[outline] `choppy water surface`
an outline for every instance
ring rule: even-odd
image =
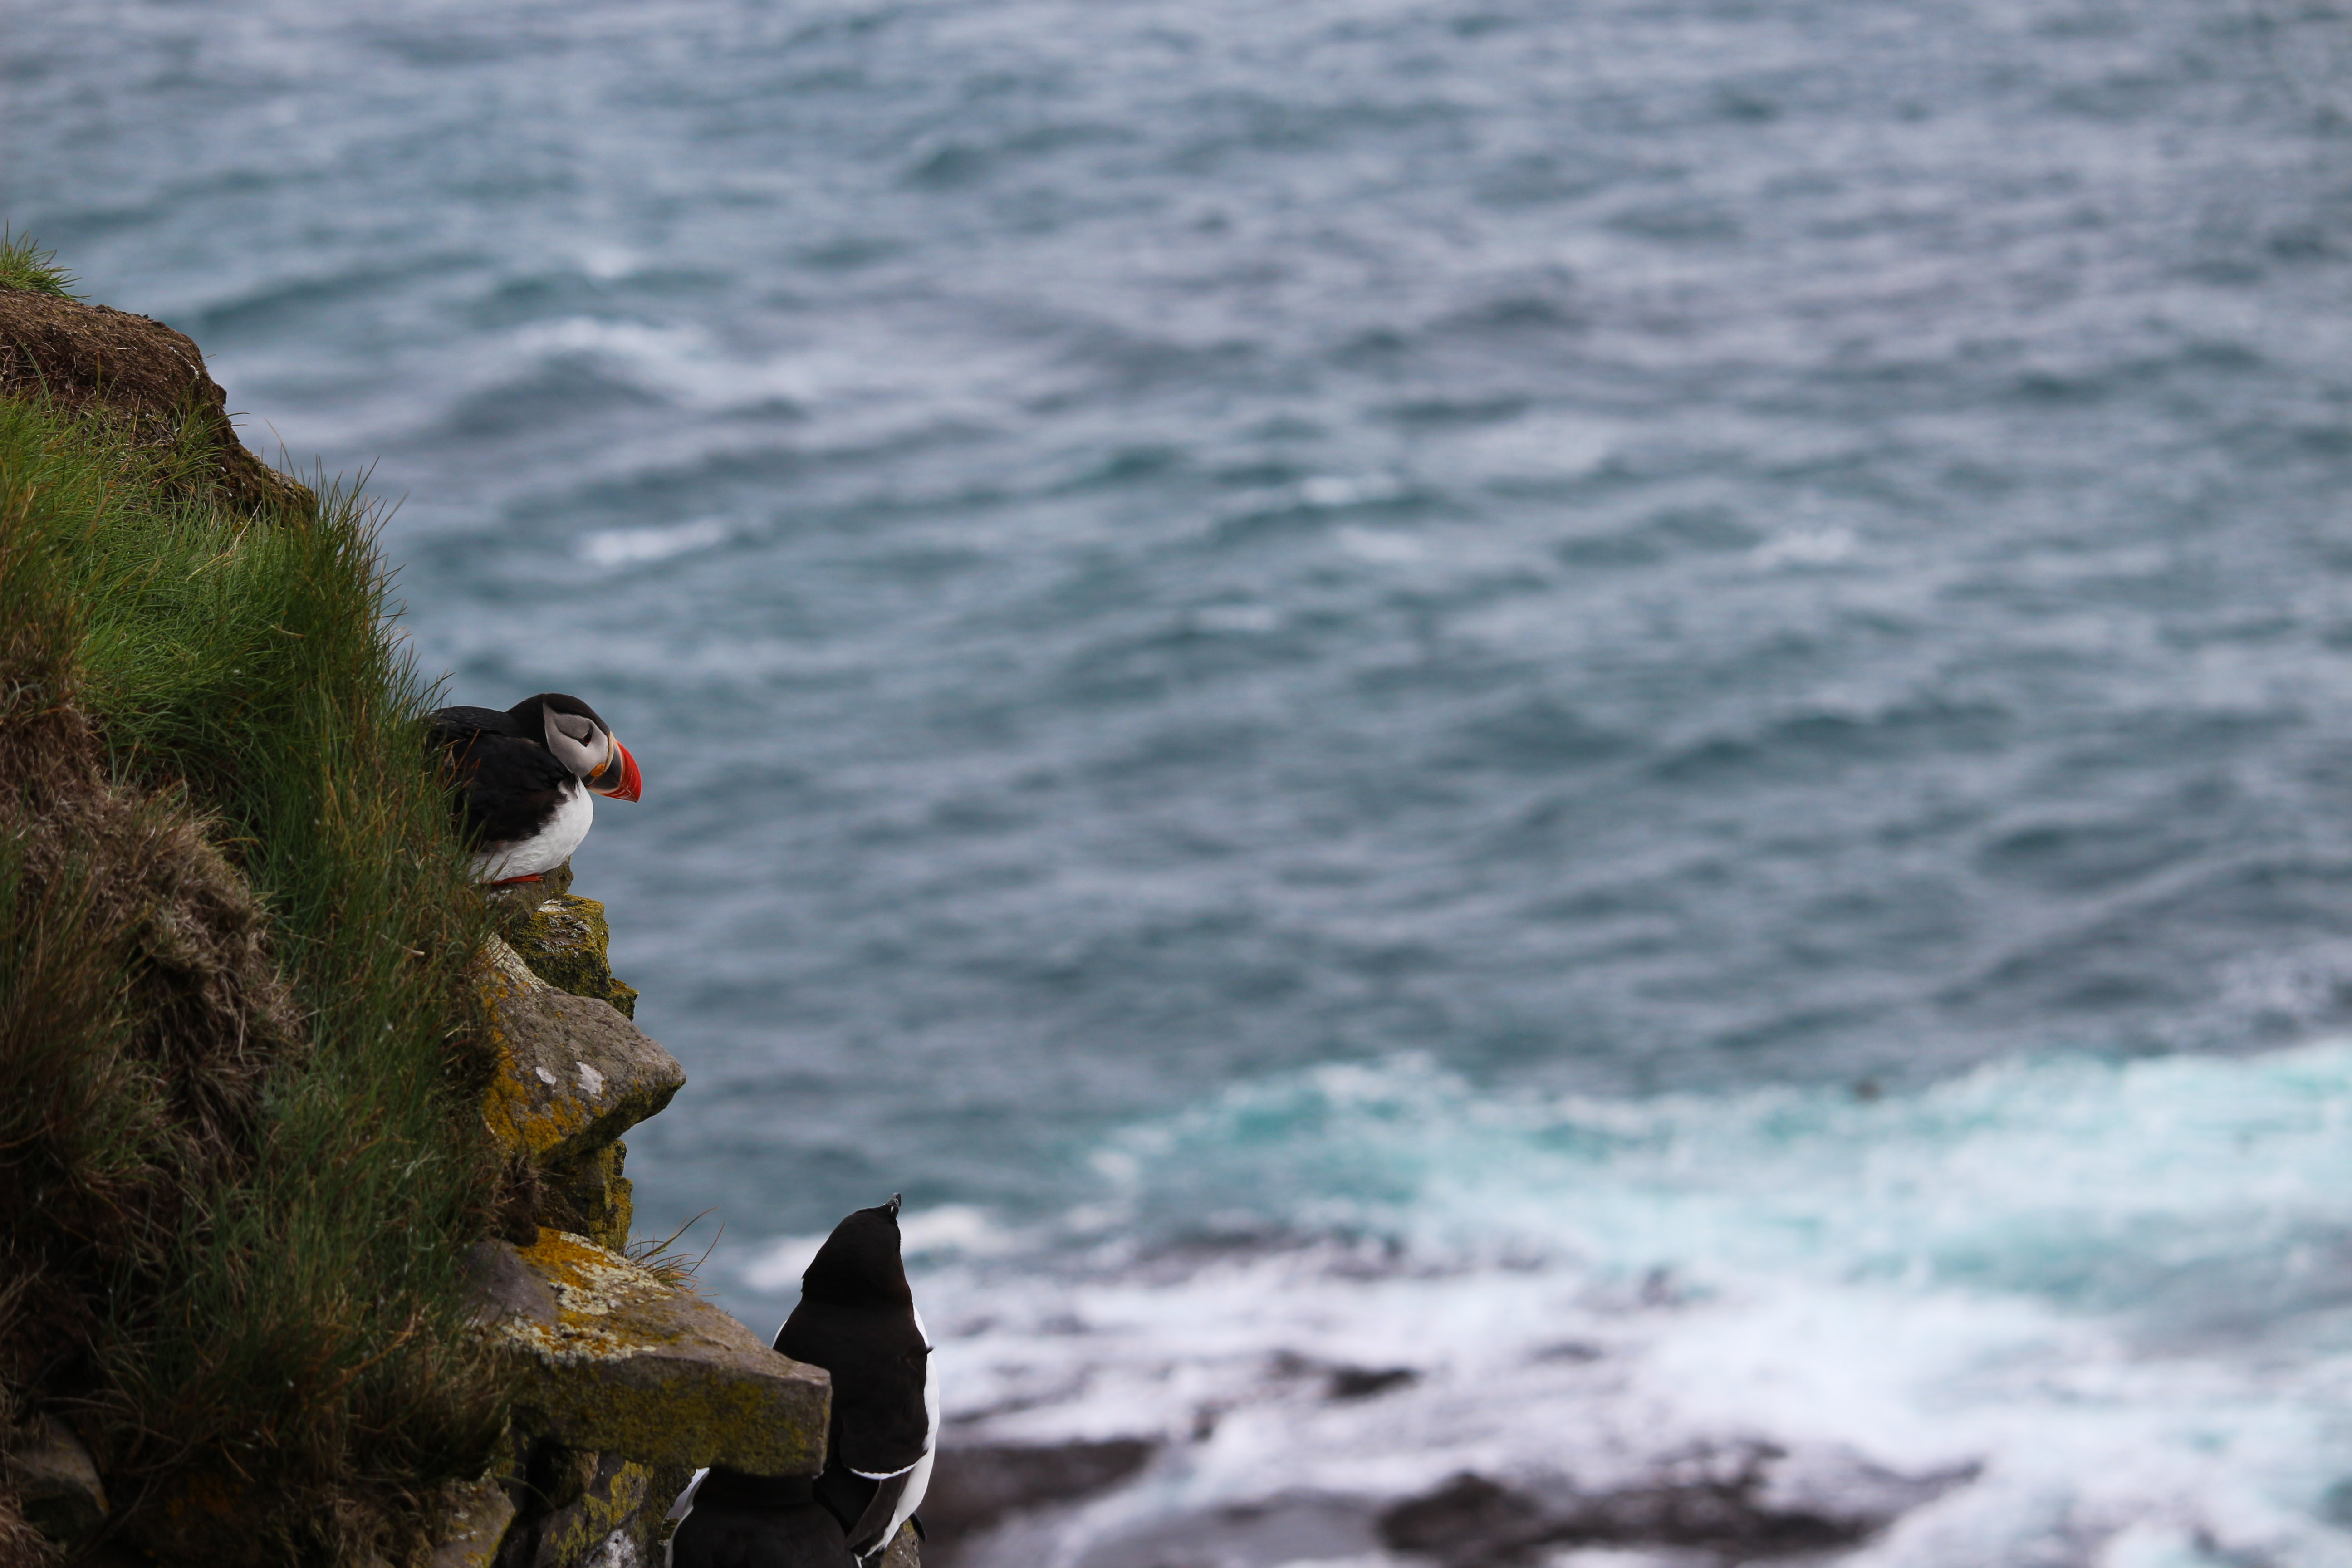
[[[598,704],[646,764],[643,805],[607,807],[580,869],[690,1088],[631,1149],[648,1227],[719,1207],[719,1292],[758,1321],[788,1303],[804,1240],[849,1206],[907,1192],[955,1395],[981,1436],[1166,1436],[1147,1477],[1021,1549],[1045,1563],[1124,1564],[1171,1521],[1281,1497],[1399,1497],[1460,1469],[1602,1480],[1700,1445],[1775,1441],[1795,1478],[1973,1472],[1862,1551],[1874,1564],[2352,1562],[2352,17],[2286,0],[1234,3],[250,5],[90,2],[5,24],[5,207],[108,300],[193,332],[264,448],[375,473],[419,655],[476,703],[554,687]],[[1377,1398],[1331,1404],[1297,1368],[1330,1360],[1419,1371]],[[1374,1552],[1219,1540],[1233,1562]]]

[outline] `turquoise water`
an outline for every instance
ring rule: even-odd
[[[2118,1568],[2199,1563],[2343,1563],[2342,1453],[2352,1434],[2352,1309],[2344,1212],[2352,1046],[2332,1042],[2240,1060],[2188,1055],[2128,1062],[2008,1060],[1876,1100],[1789,1086],[1650,1099],[1494,1093],[1423,1061],[1322,1067],[1230,1092],[1108,1141],[1096,1157],[1113,1195],[1053,1238],[1086,1263],[1040,1279],[1028,1261],[1046,1238],[1003,1232],[972,1211],[931,1210],[914,1233],[934,1246],[933,1295],[956,1303],[948,1400],[1003,1438],[1164,1434],[1171,1451],[1140,1483],[986,1562],[1133,1562],[1121,1546],[1169,1516],[1206,1518],[1239,1500],[1424,1493],[1460,1469],[1602,1489],[1758,1441],[1786,1450],[1775,1479],[1783,1494],[1863,1497],[1888,1478],[1969,1477],[1850,1558],[1872,1565],[2095,1563]],[[1174,1257],[1135,1248],[1172,1210],[1261,1238]],[[1372,1400],[1334,1403],[1323,1391],[1329,1367],[1412,1368],[1416,1381]],[[753,1262],[751,1283],[787,1290],[814,1237]],[[1304,1235],[1264,1240],[1276,1220]]]
[[[2351,23],[2285,0],[1221,4],[226,5],[101,2],[11,17],[0,58],[6,217],[64,252],[92,294],[194,333],[263,450],[374,475],[417,653],[467,702],[567,689],[610,715],[646,768],[645,801],[606,809],[578,865],[690,1087],[631,1147],[647,1226],[720,1211],[713,1288],[755,1320],[788,1303],[798,1248],[846,1208],[905,1191],[973,1433],[1168,1433],[1161,1466],[1049,1546],[1053,1561],[1105,1565],[1150,1521],[1307,1488],[1399,1495],[1460,1468],[1598,1474],[1697,1443],[1775,1440],[1823,1488],[1852,1468],[1980,1469],[1864,1552],[1901,1564],[2346,1562],[2344,1037],[2352,1034],[2352,680]],[[1320,1405],[1279,1371],[1324,1338],[1423,1378],[1365,1405]]]

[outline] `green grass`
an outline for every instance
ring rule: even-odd
[[[0,231],[0,285],[70,299],[80,298],[70,291],[77,279],[72,273],[56,264],[54,252],[39,249],[31,238],[14,236],[13,232]]]
[[[137,1513],[130,1533],[215,1561],[339,1562],[409,1550],[416,1487],[478,1469],[497,1438],[505,1392],[463,1330],[458,1257],[482,1227],[494,1175],[476,1109],[481,1072],[467,966],[486,926],[421,739],[430,696],[390,636],[372,511],[350,492],[256,519],[191,499],[190,454],[138,450],[102,423],[0,400],[0,1188],[37,1195],[1,1206],[0,1409],[37,1404],[70,1413]],[[82,713],[100,795],[58,763]],[[239,1544],[196,1551],[215,1504]],[[259,907],[253,931],[240,924],[238,876]],[[22,243],[0,255],[0,280],[26,264]]]

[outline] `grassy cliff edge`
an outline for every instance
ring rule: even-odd
[[[126,395],[26,350],[18,333],[0,376],[0,1443],[37,1421],[64,1422],[95,1457],[112,1506],[91,1550],[204,1563],[399,1563],[421,1556],[432,1488],[482,1470],[506,1419],[505,1376],[466,1329],[463,1251],[489,1226],[499,1172],[476,1110],[486,1074],[469,963],[486,929],[420,740],[428,695],[393,636],[371,510],[353,495],[254,476],[197,358],[175,403]],[[79,310],[56,271],[19,241],[0,256],[0,315]],[[0,1563],[58,1561],[52,1540],[33,1529],[0,1468]],[[91,331],[135,335],[154,323],[109,311]]]

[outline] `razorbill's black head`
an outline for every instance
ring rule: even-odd
[[[477,878],[493,883],[532,881],[563,863],[584,838],[593,821],[594,795],[635,802],[641,795],[642,779],[636,762],[597,713],[580,699],[559,693],[541,693],[502,711],[469,707],[445,708],[433,715],[431,741],[448,761],[460,826],[474,846]]]
[[[803,1299],[856,1309],[912,1308],[912,1295],[904,1270],[898,1218],[902,1198],[896,1194],[887,1204],[852,1213],[838,1224],[804,1270],[802,1279]]]

